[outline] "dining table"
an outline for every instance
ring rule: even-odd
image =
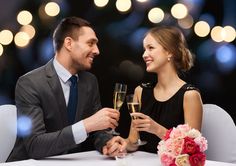
[[[19,161],[14,162],[0,163],[0,166],[161,166],[161,163],[159,158],[157,154],[140,151],[138,151],[125,155],[118,157],[111,157],[104,155],[103,155],[97,151],[88,151],[86,152],[74,153],[70,154],[54,156],[45,158],[39,160],[31,159]],[[236,164],[229,163],[216,161],[206,160],[205,165],[206,166],[236,166]]]

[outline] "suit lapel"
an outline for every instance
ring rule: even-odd
[[[63,92],[60,82],[60,81],[53,66],[53,62],[52,60],[47,64],[46,69],[46,74],[48,79],[48,83],[51,88],[53,94],[55,98],[57,103],[58,109],[60,112],[63,125],[66,126],[68,123],[67,113],[67,109]]]

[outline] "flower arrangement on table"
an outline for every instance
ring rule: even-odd
[[[185,124],[183,125],[179,125],[175,128],[173,128],[167,131],[165,137],[164,135],[164,139],[160,141],[157,147],[160,160],[163,166],[204,166],[206,158],[206,156],[204,152],[207,148],[207,141],[201,134],[198,130],[194,129],[192,129],[189,125]]]

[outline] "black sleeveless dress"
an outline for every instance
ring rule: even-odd
[[[153,90],[154,86],[142,86],[143,89],[142,94],[141,101],[142,103],[141,112],[149,116],[158,123],[168,129],[175,127],[180,124],[184,124],[184,118],[183,103],[184,93],[188,90],[199,90],[193,86],[189,84],[185,84],[169,99],[166,101],[157,101],[154,96]],[[147,144],[139,147],[139,150],[153,153],[157,153],[157,146],[160,140],[160,138],[153,134],[146,132],[140,132],[140,136],[141,140],[143,140],[147,141]]]

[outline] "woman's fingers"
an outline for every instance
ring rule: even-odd
[[[132,127],[133,127],[138,131],[148,131],[150,127],[151,124],[149,119],[139,119],[141,118],[132,120]]]
[[[147,118],[147,116],[141,113],[131,113],[131,116],[137,118],[141,118],[142,119]]]

